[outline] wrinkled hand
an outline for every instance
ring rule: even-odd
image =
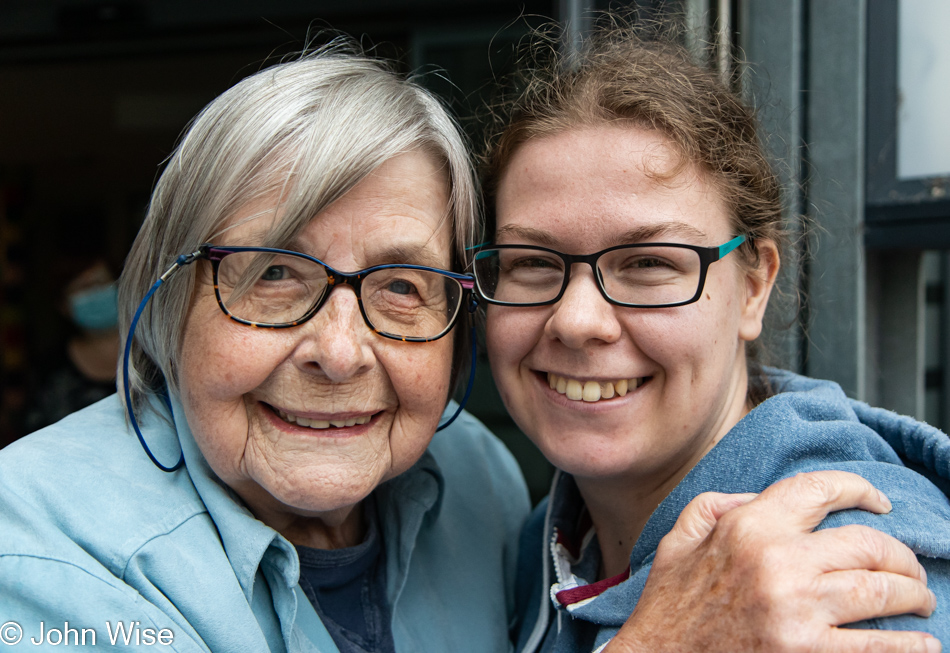
[[[643,594],[633,615],[606,648],[604,653],[655,653],[664,651],[739,652],[804,652],[855,653],[861,651],[915,653],[937,653],[941,644],[930,635],[916,632],[840,629],[835,626],[874,617],[908,613],[930,616],[937,600],[926,587],[926,574],[911,550],[893,538],[873,529],[856,525],[811,532],[829,512],[856,507],[880,514],[890,511],[889,500],[864,479],[850,473],[832,471],[801,474],[773,485],[758,496],[706,493],[693,500],[681,514],[673,530],[661,541]]]

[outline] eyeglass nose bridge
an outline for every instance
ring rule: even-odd
[[[375,332],[379,332],[371,323],[366,313],[362,300],[361,289],[362,281],[365,276],[364,272],[347,273],[338,271],[323,263],[320,263],[327,276],[327,284],[325,290],[304,316],[294,324],[298,325],[302,324],[313,318],[323,307],[329,299],[334,289],[340,286],[348,285],[354,291],[362,319],[367,327]]]
[[[582,255],[575,255],[562,253],[558,253],[564,262],[565,266],[564,271],[564,278],[561,290],[554,302],[561,300],[569,285],[571,280],[571,272],[573,264],[578,263],[585,263],[591,267],[595,280],[595,284],[603,298],[610,304],[618,305],[618,302],[610,297],[607,293],[602,274],[597,265],[598,260],[604,252],[599,252],[595,253]]]

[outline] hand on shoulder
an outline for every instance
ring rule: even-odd
[[[828,513],[855,507],[881,514],[891,509],[888,499],[863,478],[849,473],[828,471],[803,474],[779,482],[758,495],[702,494],[692,501],[660,545],[643,594],[631,618],[605,649],[606,653],[681,651],[717,652],[760,651],[772,653],[805,651],[934,653],[941,650],[940,642],[928,633],[846,629],[837,626],[871,618],[908,613],[930,616],[937,601],[926,585],[926,573],[912,551],[892,537],[861,525],[812,532]]]

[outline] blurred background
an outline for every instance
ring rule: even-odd
[[[950,423],[950,202],[950,83],[950,44],[937,29],[950,23],[950,4],[944,0],[670,0],[666,1],[538,0],[4,0],[0,5],[0,447],[110,390],[116,333],[106,318],[89,319],[90,311],[110,302],[110,288],[141,221],[152,184],[188,120],[215,96],[247,75],[321,39],[320,29],[347,31],[407,71],[423,72],[423,82],[444,98],[477,144],[481,132],[475,115],[514,60],[513,48],[530,28],[554,19],[567,25],[563,47],[570,48],[597,19],[596,12],[611,8],[684,21],[690,29],[690,47],[713,53],[725,78],[755,104],[784,182],[789,230],[797,237],[796,252],[808,255],[788,260],[782,282],[784,299],[773,307],[766,347],[774,364],[839,382],[851,396],[921,418],[946,430]],[[534,496],[544,493],[551,469],[507,418],[483,360],[470,409],[503,438],[522,463]]]

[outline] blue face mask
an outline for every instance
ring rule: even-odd
[[[117,327],[118,321],[117,296],[117,287],[114,283],[104,286],[100,286],[79,292],[69,297],[70,314],[73,321],[78,327],[87,330],[103,330]]]

